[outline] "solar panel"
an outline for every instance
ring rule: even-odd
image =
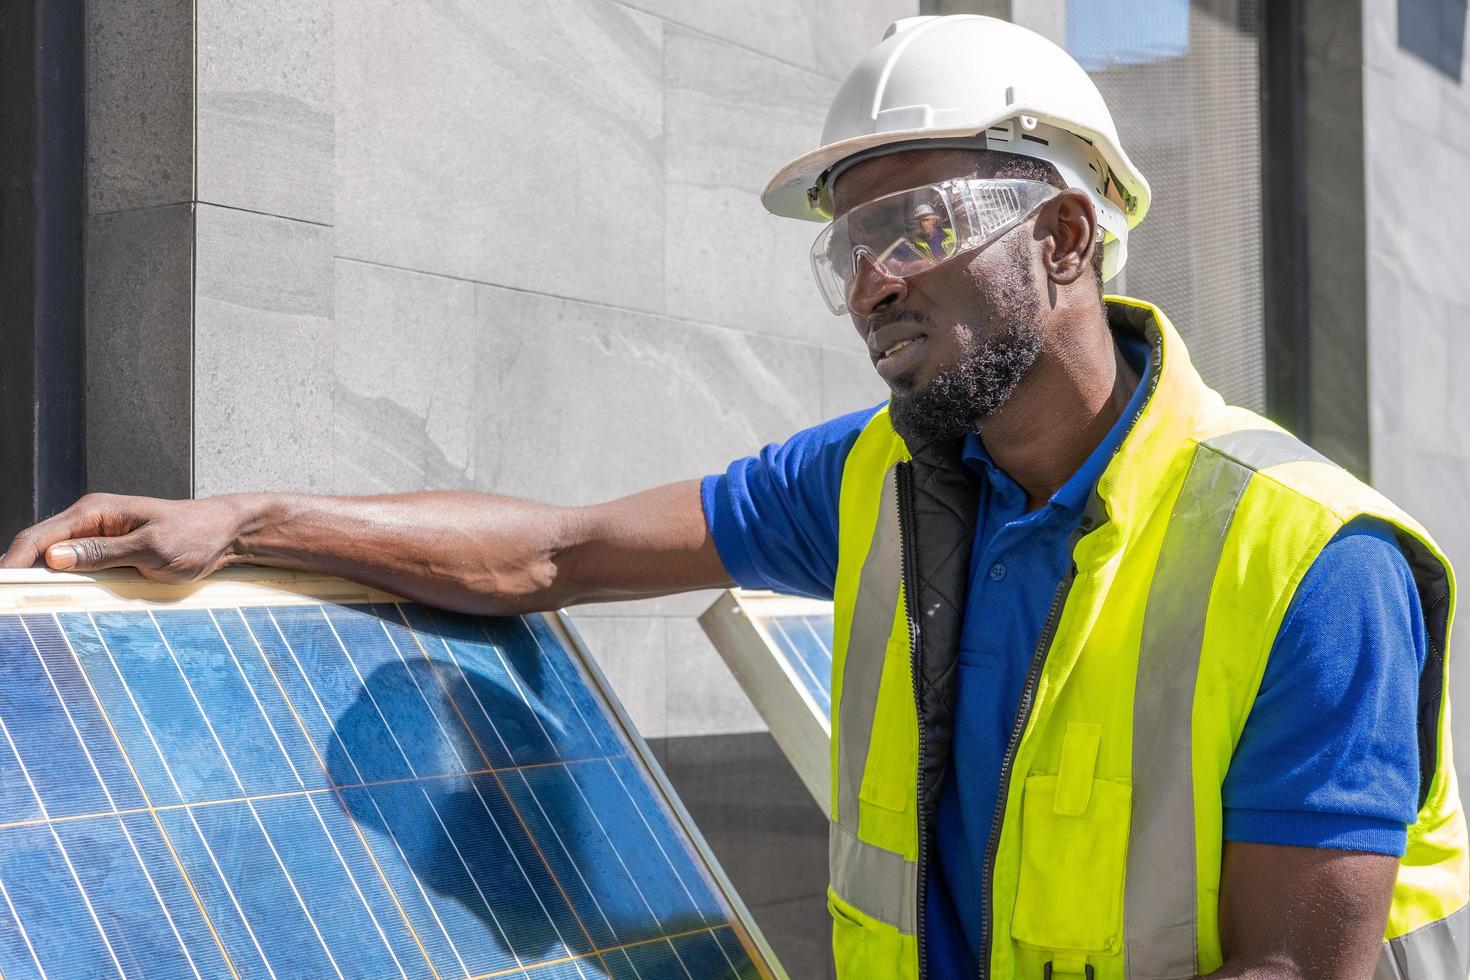
[[[701,625],[765,721],[777,743],[818,804],[829,810],[833,608],[830,602],[742,590],[728,590],[700,616]]]
[[[5,977],[172,977],[688,978],[781,976],[739,901],[563,616],[492,619],[448,614],[333,579],[243,569],[196,587],[165,586],[122,575],[93,578],[36,572],[0,573],[0,972]]]

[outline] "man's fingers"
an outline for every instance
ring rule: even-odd
[[[97,529],[95,525],[89,527],[74,519],[71,510],[53,517],[22,532],[15,537],[7,551],[0,558],[0,568],[30,568],[36,564],[50,545],[78,535],[94,534]]]
[[[93,537],[74,539],[50,545],[45,551],[46,564],[54,570],[84,572],[131,565],[135,564],[141,550],[139,537],[135,532],[117,537]]]
[[[21,532],[0,558],[0,568],[29,568],[39,562],[51,546],[75,539],[126,532],[142,522],[120,506],[131,499],[101,494],[93,494],[82,498],[64,511]]]

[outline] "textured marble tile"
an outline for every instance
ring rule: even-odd
[[[333,296],[330,228],[263,215],[200,204],[197,221],[195,324],[194,490],[198,496],[248,489],[320,490],[329,475],[332,374],[329,341]]]
[[[870,358],[862,351],[855,334],[852,341],[853,351],[822,350],[822,413],[825,418],[832,418],[849,412],[874,406],[886,400],[889,394],[887,387],[877,373]]]
[[[1470,436],[1451,420],[1465,417],[1452,414],[1456,403],[1463,407],[1467,402],[1455,396],[1454,389],[1461,387],[1470,363],[1455,363],[1455,334],[1465,330],[1464,310],[1421,290],[1400,290],[1398,316],[1393,335],[1405,357],[1404,370],[1412,391],[1412,408],[1399,435],[1417,449],[1431,453],[1458,455],[1470,450]]]
[[[1374,478],[1392,464],[1384,451],[1397,444],[1411,417],[1407,412],[1411,397],[1404,384],[1404,362],[1410,354],[1400,342],[1400,320],[1402,312],[1400,271],[1396,259],[1371,251],[1367,260],[1367,352],[1368,400],[1372,462],[1370,473]]]
[[[764,722],[697,622],[692,619],[669,619],[666,625],[667,633],[668,735],[677,736],[762,732],[766,729]]]
[[[697,478],[820,419],[820,351],[809,346],[511,290],[478,287],[474,481],[477,488],[561,503],[593,503],[663,483]]]
[[[723,42],[672,27],[665,32],[666,167],[664,256],[666,309],[672,315],[835,346],[849,336],[846,320],[832,316],[821,300],[810,270],[810,248],[821,224],[773,217],[759,204],[759,192],[776,169],[817,142],[834,82]]]
[[[1360,0],[1362,23],[1363,45],[1363,60],[1366,65],[1383,68],[1392,63],[1393,58],[1399,57],[1397,47],[1397,14],[1398,0]],[[1335,0],[1310,0],[1314,5],[1326,8],[1330,11],[1338,9]]]
[[[94,216],[89,219],[86,260],[86,337],[88,486],[90,490],[171,497],[188,497],[191,487],[191,381],[193,205],[181,204]]]
[[[1447,145],[1459,153],[1463,158],[1470,157],[1470,90],[1463,86],[1446,86],[1441,108],[1442,130],[1441,134]]]
[[[246,5],[222,0],[199,0],[197,6],[198,196],[201,201],[327,224],[333,221],[334,135],[332,0],[260,0]]]
[[[1035,32],[1061,46],[1066,46],[1066,22],[1067,0],[1012,0],[1009,20],[1019,25]],[[966,9],[965,13],[981,13],[986,11]]]
[[[607,0],[573,0],[557,4],[491,4],[451,0],[432,5],[338,0],[335,22],[337,221],[339,255],[652,311],[663,306],[663,172],[662,21]]]
[[[93,213],[185,202],[194,198],[194,0],[117,0],[111,3],[87,3],[86,39],[87,189],[89,210]]]
[[[345,493],[379,493],[431,489],[466,489],[473,486],[473,449],[478,422],[473,411],[476,388],[482,383],[477,375],[475,286],[465,281],[396,270],[340,259],[335,262],[335,317],[330,329],[334,387],[331,489]]]
[[[747,906],[753,908],[823,895],[827,880],[827,820],[791,768],[770,735],[763,733],[670,738],[665,744],[668,776]]]
[[[667,733],[667,677],[664,617],[599,616],[600,606],[587,606],[576,610],[573,616],[578,631],[640,733],[646,739],[663,738]]]
[[[788,3],[772,3],[767,0],[627,0],[632,5],[698,31],[824,74],[834,79],[843,79],[865,52],[878,43],[890,22],[920,13],[918,0],[798,0]]]

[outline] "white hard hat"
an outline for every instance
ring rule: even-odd
[[[927,216],[937,216],[935,210],[932,206],[925,204],[921,204],[913,210],[913,217],[920,218]]]
[[[1123,267],[1128,230],[1142,220],[1149,206],[1150,187],[1120,145],[1113,119],[1095,83],[1068,53],[1040,34],[1002,20],[976,15],[918,16],[895,22],[842,83],[827,114],[820,147],[796,158],[772,177],[761,194],[767,210],[781,216],[823,221],[830,217],[830,182],[856,160],[947,139],[971,147],[1033,157],[1052,163],[1066,184],[1089,193],[1104,231],[1103,278],[1108,279]]]

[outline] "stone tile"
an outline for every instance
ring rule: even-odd
[[[818,421],[820,414],[819,350],[805,345],[505,289],[481,286],[478,290],[475,487],[563,504],[601,501],[658,484],[696,478],[725,468],[730,460]]]
[[[753,908],[823,895],[827,881],[827,821],[768,733],[669,738],[665,743],[666,773],[746,905]]]
[[[1361,9],[1363,42],[1363,64],[1382,69],[1389,67],[1396,58],[1400,57],[1397,46],[1397,0],[1369,0],[1358,5]],[[1340,8],[1335,0],[1311,0],[1315,4],[1333,12]]]
[[[1067,0],[1012,0],[1010,17],[1006,18],[1019,25],[1035,32],[1061,46],[1066,47],[1066,16]],[[977,10],[968,12],[982,12]]]
[[[669,619],[666,624],[667,636],[668,733],[670,737],[757,732],[767,730],[764,722],[697,622],[692,619]]]
[[[1415,448],[1430,453],[1459,455],[1465,448],[1466,437],[1460,426],[1445,423],[1452,418],[1452,390],[1464,375],[1464,363],[1458,372],[1452,360],[1452,336],[1457,328],[1463,329],[1463,321],[1457,324],[1454,317],[1463,313],[1441,298],[1417,289],[1399,291],[1400,310],[1393,336],[1400,349],[1412,358],[1407,365],[1412,385],[1413,408],[1399,437],[1408,440]]]
[[[222,0],[200,0],[197,5],[198,197],[201,201],[327,224],[333,221],[334,135],[332,0],[260,0],[246,5]]]
[[[1376,477],[1389,462],[1383,451],[1397,443],[1410,420],[1406,412],[1407,395],[1403,371],[1405,357],[1409,354],[1400,343],[1400,320],[1402,316],[1400,273],[1395,259],[1378,252],[1369,252],[1367,262],[1367,343],[1368,405],[1371,430],[1372,474]]]
[[[597,615],[597,607],[583,607],[574,614],[576,627],[634,724],[645,739],[660,739],[667,734],[667,677],[665,633],[665,619],[661,617],[621,617]]]
[[[886,385],[878,375],[869,357],[861,351],[860,343],[854,335],[852,342],[853,352],[822,350],[822,413],[825,418],[832,418],[858,409],[869,408],[886,400],[889,393]]]
[[[330,228],[264,215],[200,204],[198,208],[195,342],[194,487],[197,496],[240,490],[288,489],[307,491],[323,489],[329,475],[332,372],[329,343],[333,296]]]
[[[404,271],[339,259],[335,263],[335,316],[331,328],[334,387],[331,490],[343,493],[385,493],[432,489],[467,489],[473,487],[473,445],[478,422],[472,411],[477,384],[475,286],[465,281]]]
[[[433,5],[339,0],[335,25],[338,255],[652,311],[661,308],[664,288],[662,22],[607,0],[572,0],[564,4],[486,4],[455,0]]]
[[[836,979],[832,948],[832,922],[824,893],[758,906],[750,909],[751,915],[785,971],[790,977]],[[781,873],[778,868],[773,873]]]
[[[87,4],[86,40],[87,186],[89,212],[95,213],[186,202],[194,198],[194,0],[125,0]]]
[[[817,142],[827,105],[836,89],[833,82],[732,45],[673,27],[665,32],[666,165],[664,258],[666,310],[672,315],[835,346],[850,336],[846,319],[832,316],[821,300],[810,271],[810,247],[821,227],[818,223],[775,218],[759,204],[759,192],[776,169]]]
[[[188,497],[191,489],[191,382],[193,205],[181,204],[94,216],[89,219],[86,260],[87,457],[89,490],[174,497]]]
[[[890,22],[920,13],[918,0],[805,0],[777,5],[765,0],[626,0],[631,5],[704,33],[815,71],[834,79],[843,79],[865,52],[878,43]]]
[[[1470,157],[1470,94],[1462,87],[1448,88],[1441,105],[1443,125],[1441,134],[1447,144],[1461,155],[1462,167],[1466,157]]]

